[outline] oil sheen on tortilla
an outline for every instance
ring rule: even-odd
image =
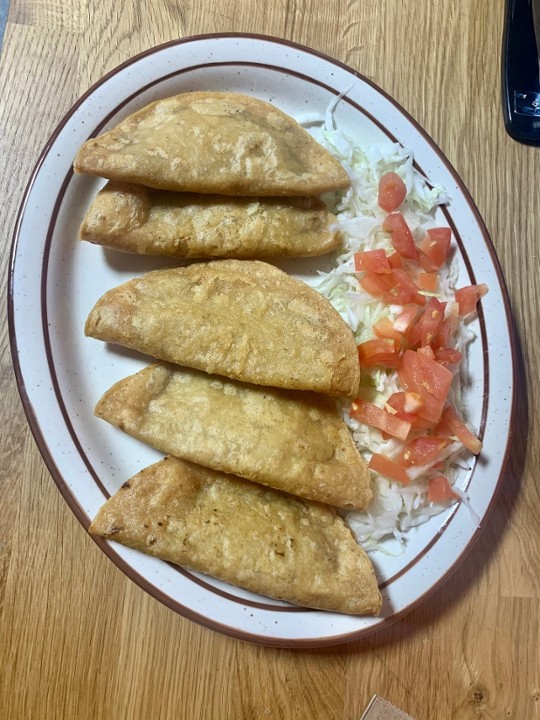
[[[153,357],[251,383],[291,389],[309,390],[339,396],[355,397],[359,388],[360,372],[354,334],[329,301],[307,285],[269,264],[259,261],[217,260],[183,267],[153,271],[109,291],[97,302],[86,321],[85,332],[88,336],[136,349]]]
[[[157,363],[118,382],[102,396],[96,407],[95,414],[130,435],[168,454],[224,472],[232,473],[291,494],[345,508],[362,509],[368,505],[372,496],[369,471],[333,401],[326,396],[299,391],[288,391],[251,385],[164,363]]]
[[[78,152],[74,164],[74,171],[166,190],[248,196],[296,196],[315,195],[348,187],[351,183],[343,167],[294,120],[270,103],[243,94],[220,92],[190,92],[159,100],[134,113],[114,128],[85,143]]]
[[[304,257],[321,255],[335,249],[340,243],[340,233],[330,229],[335,217],[318,197],[279,198],[251,198],[162,191],[128,183],[109,182],[96,196],[83,221],[80,234],[82,239],[124,252],[185,258],[227,258]]]
[[[129,480],[102,507],[90,528],[91,532],[160,558],[210,575],[253,592],[308,607],[350,614],[377,614],[381,607],[381,597],[373,569],[366,554],[355,541],[349,529],[332,507],[304,500],[190,463],[168,457],[141,471]]]

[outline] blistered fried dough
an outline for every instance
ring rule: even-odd
[[[369,472],[332,400],[322,395],[254,386],[160,362],[120,381],[103,395],[94,413],[134,437],[168,454],[218,470],[236,475],[300,496],[341,507],[363,509],[371,499]]]
[[[315,256],[329,252],[339,246],[339,233],[329,228],[335,219],[319,198],[241,198],[155,190],[139,185],[109,182],[97,195],[85,217],[81,229],[81,239],[125,252],[191,258],[231,257],[237,258],[301,256]]]
[[[184,267],[153,271],[109,291],[97,302],[86,321],[85,334],[94,338],[123,345],[161,359],[256,384],[316,391],[333,395],[356,396],[360,374],[357,351],[352,331],[327,300],[307,285],[269,264],[258,261],[218,260]]]
[[[158,100],[131,115],[114,128],[84,144],[77,154],[74,165],[74,171],[161,189],[230,195],[268,196],[313,195],[350,186],[349,178],[340,164],[300,126],[291,118],[271,104],[246,95],[218,92],[193,92]]]
[[[333,508],[317,503],[301,500],[232,476],[169,457],[141,471],[129,480],[102,507],[90,527],[90,532],[176,564],[202,572],[253,592],[308,607],[350,614],[377,614],[381,607],[381,597],[373,569],[366,554],[355,541],[349,529]]]

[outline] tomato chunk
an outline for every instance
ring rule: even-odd
[[[428,230],[426,235],[420,242],[418,246],[421,254],[425,257],[432,272],[437,270],[446,262],[449,252],[451,241],[451,232],[450,228],[444,227],[434,228]]]
[[[409,276],[404,270],[396,268],[392,270],[391,276],[393,280],[393,285],[387,292],[382,295],[382,300],[388,304],[408,305],[409,304],[425,305],[426,301],[425,297],[418,292],[418,288]]]
[[[437,432],[455,436],[468,450],[474,454],[479,454],[482,449],[482,443],[467,427],[464,422],[460,419],[455,411],[452,407],[447,407],[443,413],[439,424],[437,427]]]
[[[365,271],[373,273],[388,273],[392,270],[384,249],[376,249],[356,253],[354,254],[355,270],[358,272]]]
[[[418,393],[399,391],[390,396],[386,403],[387,410],[402,420],[409,422],[413,431],[418,432],[423,432],[432,429],[435,424],[418,416],[418,412],[424,404],[423,398]]]
[[[389,317],[385,317],[377,321],[373,326],[373,331],[378,338],[388,338],[396,340],[399,344],[400,348],[404,340],[404,336],[393,328],[395,327]]]
[[[419,348],[417,352],[418,357],[422,360],[434,360],[435,357],[433,349],[429,346]]]
[[[419,311],[418,305],[411,304],[403,308],[403,309],[394,322],[393,326],[395,330],[401,333],[405,333],[411,326],[416,318]]]
[[[360,344],[357,348],[360,366],[366,368],[381,366],[384,367],[396,367],[400,364],[399,349],[397,341],[391,338],[376,338]]]
[[[393,273],[386,274],[380,273],[374,273],[366,272],[364,276],[359,281],[359,283],[364,290],[375,297],[381,296],[387,293],[393,289],[395,285],[395,281]]]
[[[368,464],[369,468],[383,476],[396,481],[400,482],[405,485],[409,484],[409,477],[405,469],[392,460],[383,455],[378,453],[374,453],[371,458]]]
[[[438,422],[442,414],[443,409],[453,377],[452,372],[438,363],[434,358],[433,350],[428,354],[425,347],[424,352],[420,351],[406,350],[403,355],[402,362],[398,369],[398,375],[405,390],[416,392],[424,399],[424,406],[418,410],[418,416],[433,422]]]
[[[435,359],[434,353],[431,348],[420,348],[417,352],[424,378],[423,381],[423,386],[426,390],[437,398],[444,401],[447,397],[453,377],[452,373],[446,368],[440,365]]]
[[[392,394],[387,400],[387,404],[396,411],[411,414],[417,413],[420,408],[424,405],[424,400],[418,393],[409,391],[406,392],[400,391]]]
[[[439,331],[443,322],[446,303],[442,303],[432,296],[427,304],[424,312],[420,321],[420,342],[423,347],[430,345],[435,342]]]
[[[412,233],[407,224],[402,214],[398,212],[392,212],[386,218],[383,224],[383,230],[387,232],[391,235],[391,242],[394,249],[403,257],[409,259],[416,260],[418,256],[418,252],[414,240]]]
[[[404,441],[408,437],[411,427],[410,423],[390,414],[385,410],[371,403],[358,399],[353,402],[350,411],[350,416],[362,423],[376,428],[392,436]]]
[[[436,462],[440,459],[441,453],[452,441],[447,437],[441,436],[426,436],[416,438],[409,443],[398,455],[396,459],[397,463],[405,467],[421,466],[430,465]]]
[[[477,285],[470,285],[456,290],[455,297],[459,307],[459,315],[462,317],[472,313],[476,308],[477,303],[480,298],[486,295],[488,288],[486,284],[481,284]]]
[[[453,492],[450,484],[448,480],[445,476],[441,475],[431,479],[429,481],[427,498],[429,502],[443,502],[452,499],[459,499],[459,496]]]
[[[438,282],[438,277],[437,273],[421,272],[418,276],[416,282],[420,289],[429,292],[435,292],[437,288]]]
[[[392,212],[398,209],[403,202],[406,196],[406,187],[403,181],[397,173],[393,172],[386,172],[381,178],[379,182],[378,199],[378,203],[381,208],[387,212]]]
[[[456,365],[460,363],[462,359],[462,353],[454,349],[450,348],[437,348],[435,351],[435,357],[437,361],[442,365],[446,367],[449,365]]]
[[[421,328],[422,330],[421,318],[405,333],[405,337],[410,349],[415,349],[420,346],[421,340]]]
[[[358,282],[364,290],[375,297],[381,297],[382,301],[390,305],[394,304],[403,305],[414,304],[423,306],[426,302],[425,297],[419,293],[418,288],[405,271],[396,267],[387,273],[378,273],[366,272],[363,277]]]
[[[388,261],[392,269],[397,269],[395,268],[401,269],[403,265],[401,256],[398,252],[394,252],[388,256]]]

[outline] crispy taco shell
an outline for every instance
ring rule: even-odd
[[[89,531],[146,553],[191,569],[202,572],[253,592],[308,607],[350,614],[377,614],[381,607],[381,598],[372,566],[366,554],[355,541],[349,529],[333,508],[317,503],[298,499],[277,491],[261,487],[242,479],[169,457],[141,471],[129,480],[102,506]]]

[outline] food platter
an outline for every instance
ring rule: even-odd
[[[83,337],[84,321],[95,301],[110,288],[141,273],[167,264],[164,260],[118,254],[78,241],[78,230],[84,214],[102,180],[72,174],[72,161],[81,144],[155,99],[193,90],[224,90],[251,94],[273,103],[298,120],[319,116],[343,93],[334,113],[336,126],[365,143],[395,140],[413,151],[417,168],[432,182],[443,185],[452,202],[439,211],[453,231],[458,248],[461,285],[485,282],[491,289],[473,325],[477,336],[470,349],[466,397],[473,425],[478,428],[485,447],[479,459],[463,469],[460,480],[480,521],[479,526],[464,504],[455,505],[409,533],[405,551],[398,556],[372,555],[383,598],[382,616],[374,618],[355,617],[305,609],[263,598],[101,539],[95,541],[129,578],[177,613],[230,636],[264,644],[298,648],[336,644],[374,633],[413,609],[446,580],[473,545],[492,506],[503,475],[511,441],[514,406],[514,340],[506,291],[495,252],[485,227],[462,181],[430,138],[407,113],[373,83],[342,64],[309,49],[276,38],[230,34],[186,38],[150,50],[122,64],[93,86],[71,109],[44,148],[28,185],[15,227],[10,270],[9,307],[13,359],[25,411],[40,452],[67,502],[86,530],[104,500],[139,470],[160,458],[160,454],[93,418],[93,409],[101,394],[119,379],[142,368],[147,360],[137,353],[107,346]],[[287,262],[286,270],[305,279],[319,270],[316,260]]]

